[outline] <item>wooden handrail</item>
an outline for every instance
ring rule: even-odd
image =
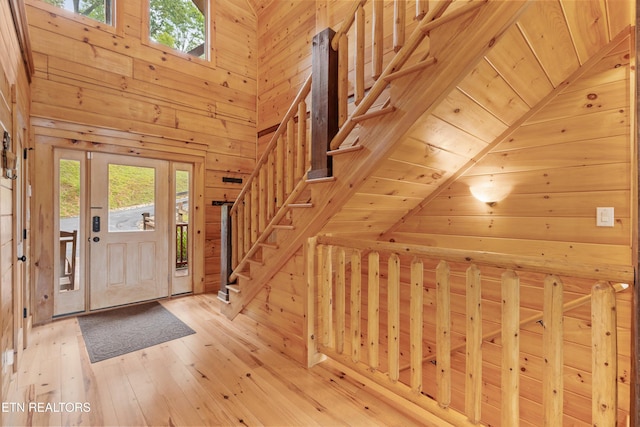
[[[543,396],[542,401],[545,424],[555,425],[562,424],[564,383],[562,375],[564,352],[563,319],[564,313],[591,302],[592,366],[592,416],[599,426],[615,424],[618,401],[616,393],[617,375],[616,293],[629,289],[629,283],[612,283],[617,281],[630,282],[634,272],[626,266],[598,266],[540,261],[532,257],[514,256],[485,252],[474,252],[316,235],[312,240],[317,252],[307,254],[309,314],[316,305],[316,294],[322,316],[309,324],[311,341],[318,331],[324,337],[318,350],[362,372],[376,375],[376,382],[405,396],[422,396],[424,364],[436,360],[438,369],[430,370],[430,382],[435,381],[435,395],[428,396],[442,409],[450,410],[452,382],[452,353],[466,350],[465,373],[465,414],[470,423],[477,425],[482,418],[483,386],[482,343],[499,337],[502,350],[500,381],[500,417],[502,425],[517,425],[520,421],[520,386],[521,332],[524,327],[542,321]],[[501,314],[500,329],[482,334],[483,316],[480,265],[504,270],[500,282]],[[470,265],[466,274],[466,335],[463,343],[452,346],[452,310],[450,269],[449,262]],[[517,271],[544,273],[544,300],[541,312],[521,319],[522,311],[520,277]],[[563,303],[564,286],[561,276],[595,279],[592,293]],[[435,355],[423,357],[423,316],[427,305],[435,311]],[[423,259],[439,261],[435,271],[435,298],[428,305],[423,303],[425,270]],[[412,258],[409,284],[410,298],[400,299],[400,261],[402,256]],[[400,359],[399,336],[409,333],[409,363],[398,367]],[[362,335],[361,318],[362,273],[367,283],[366,324],[366,338]],[[351,316],[351,357],[344,357],[346,315]],[[352,284],[345,283],[345,252],[352,250]],[[379,335],[382,316],[387,317],[386,349],[382,348],[385,340]],[[381,282],[381,267],[385,257],[387,261],[386,282]],[[362,272],[360,259],[368,253],[368,272]],[[344,298],[349,287],[352,300],[348,314]],[[400,322],[399,313],[409,309],[409,322]],[[359,348],[367,345],[367,360],[360,360]],[[386,371],[382,370],[379,358],[386,353]],[[379,299],[385,292],[387,296],[386,307],[381,305]],[[411,370],[400,382],[400,371]],[[418,398],[420,406],[427,407],[427,402]],[[338,267],[335,271],[332,266],[336,258]],[[428,274],[434,274],[433,267],[428,267]]]
[[[273,136],[271,140],[247,181],[243,188],[237,197],[235,202],[231,210],[231,215],[237,210],[237,206],[244,196],[250,187],[253,180],[259,175],[261,167],[267,162],[270,154],[276,146],[278,138],[286,132],[288,121],[297,115],[298,111],[298,104],[306,99],[310,92],[312,80],[312,76],[309,75],[296,96]]]
[[[406,244],[326,236],[318,236],[318,244],[324,244],[347,247],[362,250],[414,255],[420,257],[427,257],[452,262],[467,263],[513,270],[573,277],[582,279],[607,280],[615,282],[630,283],[634,280],[634,267],[621,265],[600,265],[582,264],[551,260],[541,260],[535,257],[513,255],[482,251],[471,252],[466,250],[430,247],[411,244]]]
[[[299,181],[294,189],[285,201],[274,217],[270,221],[255,242],[243,257],[238,262],[234,269],[233,273],[230,276],[229,281],[232,282],[239,276],[239,273],[251,257],[256,253],[260,246],[274,229],[279,222],[283,219],[290,208],[290,206],[302,193],[308,184],[304,179]]]
[[[588,294],[565,303],[562,307],[562,312],[565,313],[579,307],[591,302],[592,294]],[[520,329],[543,320],[543,313],[542,312],[530,316],[520,321],[519,324]],[[482,335],[482,342],[490,341],[500,336],[501,334],[501,329],[499,329]],[[629,284],[625,283],[615,283],[613,287],[616,293],[621,292],[629,288]],[[451,347],[450,352],[454,353],[458,351],[464,350],[466,346],[466,342]],[[423,364],[435,361],[438,357],[435,355],[431,355],[422,359]],[[406,364],[400,368],[401,371],[409,369],[412,365]]]
[[[347,18],[343,23],[341,27],[336,33],[332,39],[331,43],[333,50],[338,50],[338,46],[340,37],[348,32],[354,22],[356,13],[359,7],[364,6],[367,2],[367,0],[357,0],[353,5],[351,11],[347,14]]]
[[[370,108],[387,87],[388,83],[386,77],[391,74],[398,72],[420,45],[430,31],[451,20],[474,10],[484,4],[488,0],[475,0],[455,10],[452,13],[442,16],[452,1],[448,0],[438,3],[434,9],[429,10],[428,14],[422,20],[413,32],[401,50],[392,58],[390,62],[382,72],[363,100],[355,109],[336,135],[331,142],[330,147],[331,151],[337,149],[352,131],[356,127],[356,122],[352,119],[367,113]]]

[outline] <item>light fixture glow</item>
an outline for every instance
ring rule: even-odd
[[[475,185],[470,186],[470,191],[473,196],[478,200],[488,204],[488,205],[493,206],[498,202],[502,201],[508,195],[511,190],[511,186],[497,185],[493,182],[488,182],[490,183],[486,183]]]

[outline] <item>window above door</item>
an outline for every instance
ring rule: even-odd
[[[148,21],[148,38],[150,42],[160,44],[170,48],[175,51],[205,60],[209,60],[209,31],[210,13],[209,0],[148,0]]]
[[[80,16],[83,16],[102,23],[110,25],[114,25],[114,20],[115,0],[42,0],[44,2],[68,11]]]

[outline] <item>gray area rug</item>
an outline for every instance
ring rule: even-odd
[[[114,310],[96,313],[85,316],[77,317],[91,362],[94,363],[195,333],[192,329],[157,302],[121,308]]]

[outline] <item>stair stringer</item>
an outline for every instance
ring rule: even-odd
[[[335,180],[313,185],[311,189],[312,207],[293,211],[291,216],[294,229],[286,233],[291,236],[282,239],[278,236],[278,251],[260,267],[251,266],[251,279],[241,282],[241,292],[231,296],[229,303],[222,306],[222,312],[231,319],[241,312],[271,278],[278,272],[309,238],[317,235],[327,223],[350,199],[365,181],[391,153],[417,119],[435,109],[439,104],[479,62],[509,27],[513,24],[526,8],[529,2],[515,2],[489,1],[472,13],[446,23],[431,32],[432,39],[437,38],[437,43],[432,42],[431,54],[437,60],[432,66],[391,81],[391,103],[394,108],[388,113],[360,122],[359,140],[364,149],[349,152],[334,158],[333,171]],[[387,84],[380,80],[376,84]]]

